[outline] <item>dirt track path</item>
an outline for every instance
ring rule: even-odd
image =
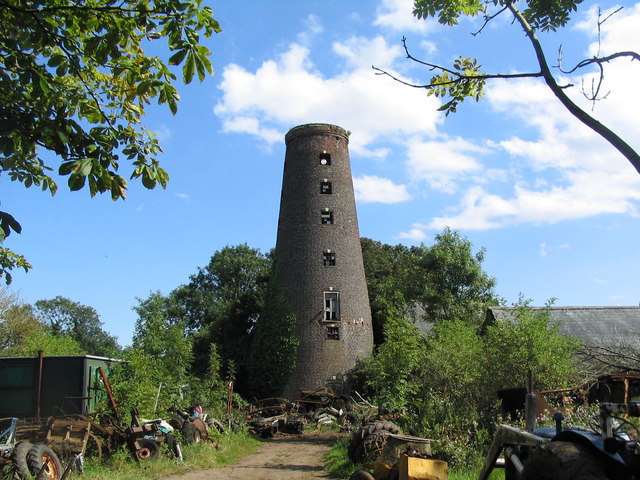
[[[324,456],[335,443],[338,437],[336,432],[306,432],[301,436],[281,436],[264,443],[256,453],[243,458],[238,463],[226,467],[195,471],[176,477],[166,477],[176,480],[278,480],[300,480],[323,479],[331,478],[323,467]]]

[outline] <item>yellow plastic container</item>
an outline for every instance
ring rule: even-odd
[[[448,466],[447,462],[439,460],[410,457],[406,455],[402,455],[399,464],[399,480],[448,480]]]

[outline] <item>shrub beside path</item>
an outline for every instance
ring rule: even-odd
[[[264,443],[257,452],[241,459],[238,463],[219,468],[193,471],[179,476],[164,477],[163,480],[276,480],[300,480],[327,479],[332,478],[323,468],[324,457],[340,436],[337,432],[328,431],[305,432],[301,435],[287,435],[277,436]]]

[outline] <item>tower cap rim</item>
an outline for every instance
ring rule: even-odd
[[[300,136],[326,134],[343,136],[348,142],[349,136],[349,132],[339,126],[331,124],[321,123],[311,123],[297,126],[290,129],[285,136],[285,143],[288,143],[292,139]]]

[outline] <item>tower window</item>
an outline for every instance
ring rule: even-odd
[[[335,340],[339,340],[340,338],[339,327],[329,326],[331,327],[327,327],[327,339]]]
[[[320,184],[320,193],[323,194],[331,194],[332,192],[332,183],[328,181],[322,181]]]
[[[334,221],[333,216],[333,212],[329,211],[322,211],[321,214],[321,223],[324,224],[333,224]]]
[[[326,266],[335,266],[336,264],[336,257],[335,252],[325,251],[327,252],[323,252],[323,265]]]
[[[322,152],[319,156],[321,166],[322,165],[331,165],[331,155],[325,152]]]
[[[326,321],[340,321],[339,304],[339,299],[338,292],[324,292],[324,297],[325,307],[324,309],[325,313],[324,317]]]

